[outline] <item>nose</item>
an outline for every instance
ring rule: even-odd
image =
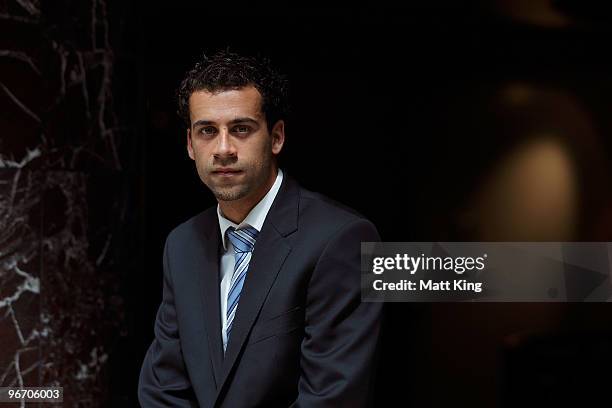
[[[220,129],[217,139],[217,143],[213,153],[216,158],[225,158],[232,157],[236,156],[236,150],[234,145],[231,139],[228,129],[225,127]]]

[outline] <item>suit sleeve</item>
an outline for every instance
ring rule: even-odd
[[[344,226],[327,245],[314,270],[308,287],[305,336],[301,348],[301,375],[298,386],[298,397],[291,407],[349,407],[353,408],[367,406],[374,380],[376,353],[382,315],[382,303],[367,303],[361,301],[360,242],[381,241],[374,226],[367,220],[359,219]]]
[[[168,259],[168,250],[170,239],[169,237],[164,248],[163,265],[163,294],[162,301],[157,313],[154,329],[155,337],[145,356],[140,373],[138,392],[138,398],[142,408],[180,407],[198,407],[190,381],[187,374],[182,354],[179,337],[174,299],[175,297]]]

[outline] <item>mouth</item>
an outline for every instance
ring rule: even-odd
[[[221,168],[223,169],[219,169],[212,171],[212,174],[217,176],[224,177],[230,177],[238,175],[243,172],[240,170],[225,168]]]

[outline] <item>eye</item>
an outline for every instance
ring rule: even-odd
[[[243,125],[238,125],[233,128],[233,132],[238,133],[243,133],[241,134],[249,133],[251,129],[250,128],[249,126]]]
[[[216,128],[212,126],[204,126],[199,130],[199,134],[200,133],[207,136],[212,135],[216,133]]]

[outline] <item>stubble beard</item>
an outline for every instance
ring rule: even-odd
[[[211,191],[217,200],[224,201],[233,201],[238,200],[247,196],[251,190],[248,184],[243,184],[241,185],[224,187],[222,186],[216,186],[210,185],[208,186]]]

